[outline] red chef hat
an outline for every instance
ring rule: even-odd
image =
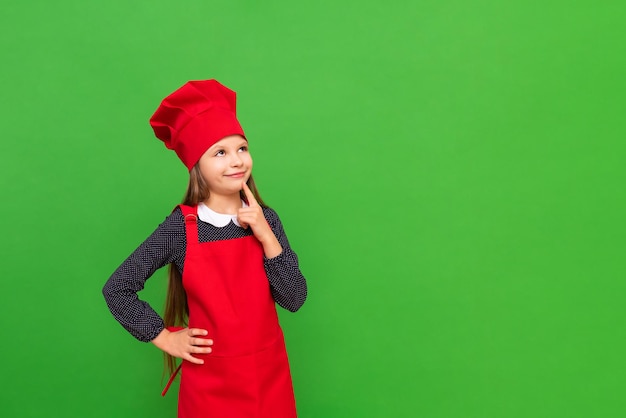
[[[166,147],[174,151],[190,171],[207,149],[226,136],[238,134],[244,136],[244,132],[236,117],[236,93],[214,79],[198,81],[189,81],[165,98],[150,119],[150,124],[154,130],[156,137],[164,142]]]

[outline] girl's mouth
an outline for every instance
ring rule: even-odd
[[[240,173],[235,173],[226,175],[226,177],[235,178],[242,178],[245,174],[245,172],[238,172]]]

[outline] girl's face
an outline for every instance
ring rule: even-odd
[[[239,135],[232,135],[222,139],[209,148],[202,156],[199,161],[199,168],[202,176],[209,188],[210,194],[227,195],[237,193],[241,190],[243,182],[247,181],[251,173],[253,162],[248,149],[248,143],[246,139]]]

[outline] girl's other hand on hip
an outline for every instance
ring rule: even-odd
[[[177,357],[195,364],[204,364],[203,360],[192,355],[194,354],[208,354],[212,352],[213,339],[201,338],[208,335],[208,331],[203,329],[193,328],[184,328],[174,332],[164,329],[152,342],[161,350],[175,357]]]

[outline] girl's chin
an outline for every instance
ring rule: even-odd
[[[242,189],[242,188],[241,184],[231,187],[226,187],[215,190],[209,193],[211,193],[215,195],[226,196],[235,195],[239,195]]]

